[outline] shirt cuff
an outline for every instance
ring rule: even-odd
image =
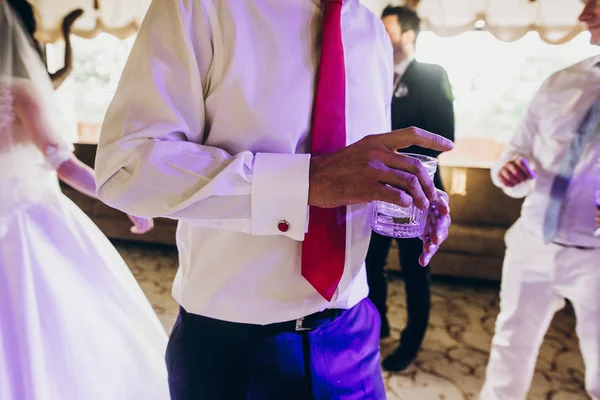
[[[309,182],[310,154],[288,154],[256,153],[254,160],[251,200],[251,235],[284,235],[298,241],[303,241],[308,224],[308,204]]]

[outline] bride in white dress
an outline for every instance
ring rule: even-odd
[[[165,400],[169,398],[164,354],[168,338],[151,306],[118,252],[85,214],[60,191],[57,177],[90,196],[96,196],[93,172],[74,157],[72,144],[62,138],[57,110],[53,109],[53,88],[46,70],[30,36],[25,32],[20,20],[5,0],[0,1],[0,400]],[[139,234],[151,228],[151,220],[132,218]]]

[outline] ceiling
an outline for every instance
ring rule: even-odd
[[[487,30],[501,40],[508,41],[517,40],[529,31],[538,31],[543,40],[552,43],[563,43],[571,39],[581,32],[581,28],[577,23],[577,18],[582,8],[582,2],[578,0],[417,0],[407,0],[408,4],[416,8],[423,21],[423,29],[430,30],[441,36],[450,36],[474,29],[474,23],[485,24],[482,29]],[[81,8],[85,11],[82,17],[75,23],[73,34],[85,37],[92,37],[101,32],[107,32],[119,37],[124,38],[136,32],[151,0],[30,0],[39,13],[40,23],[40,36],[43,41],[53,42],[61,38],[60,25],[63,17],[75,8]],[[385,6],[391,2],[395,5],[404,2],[391,0],[359,0],[378,16]]]

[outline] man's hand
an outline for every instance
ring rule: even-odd
[[[600,230],[600,209],[597,209],[595,216],[595,220],[596,224]]]
[[[135,234],[143,234],[153,229],[154,225],[152,218],[146,218],[129,215],[127,215],[134,225],[131,227],[130,231]]]
[[[410,127],[382,134],[368,136],[357,142],[333,153],[312,157],[310,166],[309,187],[309,205],[324,208],[329,208],[379,200],[405,207],[412,204],[424,210],[428,209],[430,201],[435,201],[437,196],[432,180],[419,160],[396,153],[396,150],[406,148],[414,145],[439,151],[447,151],[453,148],[452,142],[440,136],[418,128]]]
[[[441,190],[437,190],[437,199],[432,202],[428,213],[426,226],[424,234],[419,238],[423,240],[423,251],[419,259],[420,265],[424,267],[428,265],[431,259],[438,249],[442,242],[444,242],[448,236],[448,230],[451,223],[449,200],[449,196]]]
[[[535,178],[535,172],[531,169],[530,164],[526,158],[518,157],[506,163],[499,171],[499,178],[502,184],[508,187],[513,187],[524,182]]]

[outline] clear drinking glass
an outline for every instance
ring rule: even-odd
[[[427,211],[419,209],[413,205],[409,207],[402,207],[382,201],[372,201],[371,224],[373,231],[385,236],[400,238],[412,238],[420,236],[424,233],[427,217]],[[403,155],[418,159],[426,169],[432,180],[437,169],[438,163],[436,158],[423,155],[408,153],[398,153]]]

